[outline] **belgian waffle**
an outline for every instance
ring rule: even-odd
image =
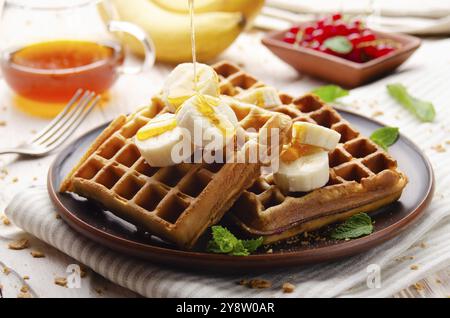
[[[364,137],[347,122],[332,108],[313,95],[306,95],[296,99],[286,94],[279,93],[284,105],[270,110],[288,115],[292,121],[306,121],[332,129],[342,134],[338,147],[329,153],[330,171],[330,179],[326,186],[308,193],[283,193],[274,183],[271,176],[262,176],[240,196],[227,215],[242,229],[250,235],[263,236],[266,244],[284,239],[306,231],[312,231],[334,222],[344,220],[357,213],[373,211],[398,199],[407,183],[407,177],[398,170],[396,161],[386,152],[368,138]],[[223,62],[213,66],[221,79],[221,92],[226,95],[235,96],[243,91],[265,85],[258,80],[231,63]]]
[[[261,163],[230,163],[224,164],[184,163],[169,167],[159,168],[149,166],[141,155],[133,141],[137,131],[158,114],[166,111],[161,100],[155,97],[151,106],[144,108],[129,116],[122,115],[112,122],[93,143],[78,164],[63,182],[60,192],[73,192],[100,203],[115,214],[144,230],[175,243],[182,248],[191,248],[203,232],[211,225],[217,223],[240,195],[244,189],[250,186],[260,175]],[[290,130],[291,122],[289,118],[254,106],[240,108],[236,106],[234,110],[243,129],[253,128],[259,133],[263,129],[280,128],[280,139]]]

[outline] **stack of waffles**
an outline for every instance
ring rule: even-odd
[[[184,163],[173,166],[160,168],[149,166],[139,152],[134,142],[137,131],[157,115],[167,111],[159,98],[154,98],[151,106],[144,108],[129,116],[120,116],[110,124],[96,140],[62,184],[61,192],[73,192],[100,203],[112,212],[142,229],[174,243],[183,248],[191,249],[208,227],[219,222],[224,214],[250,236],[263,236],[266,243],[282,240],[302,232],[314,230],[331,223],[345,219],[356,213],[372,211],[398,199],[407,182],[406,178],[397,168],[396,161],[378,146],[360,134],[334,110],[312,95],[296,98],[279,93],[283,105],[269,110],[251,105],[236,105],[232,106],[242,128],[254,128],[258,133],[264,129],[279,128],[281,144],[294,121],[306,121],[333,129],[341,134],[341,140],[337,148],[329,153],[330,169],[330,180],[326,186],[308,193],[283,193],[273,181],[271,175],[261,175],[261,164],[249,163],[204,164]],[[230,62],[223,62],[213,66],[219,76],[221,94],[232,96],[265,85]]]

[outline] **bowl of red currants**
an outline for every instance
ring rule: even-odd
[[[288,30],[272,32],[261,40],[273,53],[302,73],[306,74],[346,87],[351,88],[359,86],[382,77],[393,71],[409,58],[420,45],[420,38],[403,34],[379,32],[366,28],[360,20],[344,20],[342,15],[338,13],[321,19],[317,21],[300,24],[292,27]]]

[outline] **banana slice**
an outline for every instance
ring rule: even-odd
[[[197,94],[186,101],[178,110],[176,114],[177,124],[181,127],[185,128],[191,135],[191,139],[196,147],[212,149],[215,150],[223,148],[235,136],[238,125],[238,121],[236,116],[232,109],[224,102],[219,99],[210,96]]]
[[[337,132],[331,129],[318,125],[306,122],[295,122],[292,129],[293,139],[293,143],[297,144],[301,144],[315,146],[329,151],[334,149],[337,145],[340,139],[341,135]]]
[[[165,113],[155,117],[151,120],[137,132],[135,139],[135,143],[141,154],[150,166],[159,167],[169,166],[183,162],[186,159],[190,157],[193,152],[190,140],[183,134],[183,130],[178,127],[177,126],[175,115],[170,113]]]
[[[195,86],[194,77],[194,63],[184,63],[178,65],[169,75],[163,86],[162,98],[171,112],[175,112],[185,101],[197,93],[214,97],[218,97],[220,92],[219,87],[219,79],[217,74],[213,68],[207,65],[199,63],[196,63],[196,71],[197,83]]]
[[[298,159],[291,161],[285,161],[281,160],[278,171],[273,176],[275,182],[283,192],[307,192],[325,186],[329,179],[329,164],[328,153],[324,150],[316,148],[308,154],[298,157]]]
[[[261,87],[253,89],[244,92],[236,96],[236,99],[247,103],[256,105],[268,109],[276,107],[282,105],[282,103],[279,97],[278,93],[276,89],[272,87]]]

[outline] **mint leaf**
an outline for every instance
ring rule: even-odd
[[[387,88],[388,92],[396,101],[407,109],[412,113],[419,119],[424,122],[432,122],[435,117],[435,110],[433,104],[430,102],[421,100],[410,95],[405,86],[399,83],[389,84],[388,83]]]
[[[344,36],[334,36],[324,41],[323,45],[327,48],[337,53],[343,54],[347,54],[351,52],[353,49],[353,44]]]
[[[373,231],[373,227],[371,218],[365,213],[361,213],[352,216],[339,226],[331,232],[330,237],[337,240],[349,239],[353,238],[357,238],[362,236],[371,234]]]
[[[220,226],[212,226],[212,232],[213,240],[210,241],[208,245],[208,250],[217,253],[231,253],[235,247],[238,241],[238,239],[230,232],[227,229]]]
[[[393,145],[397,140],[399,136],[399,128],[393,127],[384,127],[376,130],[371,134],[370,139],[380,146],[384,149],[387,150],[389,146]]]
[[[311,92],[321,98],[324,102],[332,102],[341,97],[346,96],[350,93],[346,90],[336,85],[327,85],[316,88]]]
[[[263,240],[261,236],[259,239],[247,240],[242,240],[238,239],[227,229],[221,226],[212,226],[212,240],[208,241],[207,251],[215,253],[226,254],[236,256],[247,256],[251,253],[257,250],[258,247],[262,245]]]
[[[261,237],[257,239],[247,240],[242,241],[243,245],[247,251],[251,253],[255,251],[261,246],[263,242],[263,238]]]

